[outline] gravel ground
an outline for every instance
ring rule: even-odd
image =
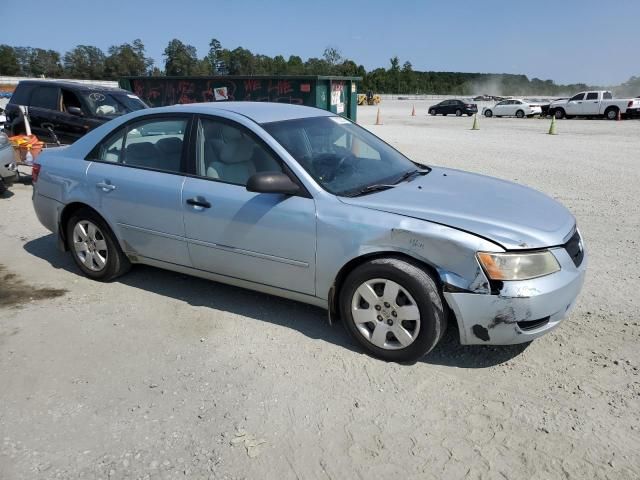
[[[640,477],[640,358],[637,345],[640,339],[638,235],[640,219],[637,194],[640,183],[640,121],[558,121],[558,136],[548,136],[549,119],[480,119],[480,131],[471,131],[471,118],[426,117],[428,102],[415,102],[417,117],[410,117],[412,101],[385,101],[381,106],[383,125],[374,127],[376,107],[360,107],[359,122],[416,160],[494,175],[538,188],[567,205],[575,213],[591,256],[588,279],[576,309],[559,329],[527,346],[507,347],[461,347],[451,331],[431,355],[412,365],[389,364],[368,357],[347,339],[341,325],[328,326],[324,311],[306,305],[142,266],[111,284],[98,284],[79,275],[69,256],[56,251],[54,238],[37,222],[30,203],[31,187],[18,185],[0,201],[0,478],[4,480],[65,478],[364,479],[497,479],[636,479]]]

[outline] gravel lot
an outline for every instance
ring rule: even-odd
[[[564,120],[557,123],[559,136],[548,136],[549,119],[480,119],[480,131],[471,131],[472,118],[426,117],[428,101],[385,101],[381,106],[383,125],[373,126],[377,107],[360,107],[359,122],[416,160],[484,173],[530,185],[565,203],[576,216],[591,256],[588,279],[577,307],[561,328],[527,346],[507,347],[461,347],[451,331],[433,353],[414,365],[388,364],[368,357],[349,341],[341,325],[328,326],[325,311],[297,303],[147,267],[138,267],[114,283],[100,284],[80,276],[69,256],[56,251],[54,238],[38,223],[30,203],[30,186],[18,185],[0,201],[0,478],[4,480],[66,478],[401,479],[636,479],[640,477],[640,295],[639,241],[640,121]],[[409,116],[414,103],[418,116]]]

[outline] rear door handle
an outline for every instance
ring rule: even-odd
[[[103,182],[98,182],[96,185],[96,187],[101,189],[106,192],[115,190],[116,188],[116,186],[109,183]]]
[[[186,200],[186,203],[195,207],[206,208],[210,208],[211,204],[207,201],[204,199],[200,197],[195,197],[197,198],[191,198]]]

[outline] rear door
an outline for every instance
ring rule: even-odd
[[[102,141],[87,158],[92,161],[87,172],[87,182],[93,192],[94,206],[107,220],[116,233],[125,252],[133,255],[175,264],[189,266],[190,262],[184,232],[183,214],[181,202],[181,191],[184,180],[185,147],[190,115],[152,115],[127,124]]]
[[[215,117],[201,117],[197,130],[193,170],[195,175],[185,178],[182,200],[187,241],[194,268],[226,276],[312,295],[315,290],[316,217],[314,200],[305,193],[297,196],[248,192],[245,185],[252,174],[261,171],[287,171],[280,158],[252,132],[238,123]]]
[[[600,105],[599,92],[587,92],[586,96],[583,103],[582,112],[583,115],[599,115]]]
[[[54,85],[38,85],[33,88],[29,105],[29,117],[32,133],[42,140],[47,140],[54,141],[49,129],[56,130],[57,116],[59,112],[60,98],[60,88]]]

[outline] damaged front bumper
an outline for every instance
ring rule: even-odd
[[[574,305],[576,299],[583,285],[587,264],[587,257],[585,253],[578,267],[564,247],[550,249],[560,264],[561,270],[553,274],[531,280],[517,281],[505,281],[497,294],[444,292],[445,299],[456,316],[460,332],[460,340],[462,344],[485,344],[502,345],[529,342],[556,328]]]

